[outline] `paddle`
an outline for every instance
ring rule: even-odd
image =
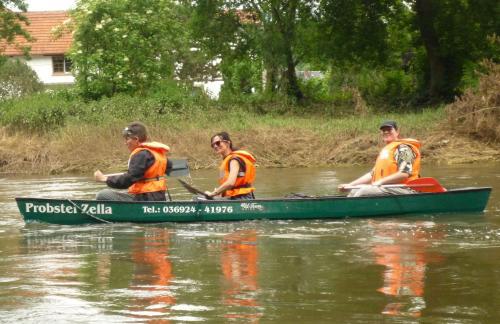
[[[208,200],[213,200],[214,198],[210,196],[209,196],[202,191],[196,188],[195,188],[181,179],[177,179],[185,189],[189,192],[193,194],[197,194],[201,195],[207,199]]]
[[[428,177],[421,177],[423,178],[418,178],[409,182],[406,185],[416,191],[423,192],[428,192],[433,193],[444,192],[448,191],[434,178]]]
[[[189,167],[186,159],[168,159],[168,163],[167,168],[166,175],[172,177],[176,177],[185,176],[189,175]]]
[[[167,176],[173,177],[188,176],[189,174],[189,167],[186,159],[168,159],[168,161],[166,173]],[[107,174],[104,176],[115,176],[123,174],[124,173],[115,173],[111,174]]]
[[[430,177],[419,178],[411,181],[405,184],[397,184],[381,185],[381,187],[389,188],[400,187],[407,187],[419,192],[435,193],[448,191],[435,179]],[[348,186],[344,189],[358,189],[364,186]]]

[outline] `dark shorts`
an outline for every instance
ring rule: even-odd
[[[237,196],[233,196],[228,199],[232,200],[250,200],[255,199],[255,196],[253,192],[246,194]]]

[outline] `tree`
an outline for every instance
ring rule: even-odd
[[[198,21],[210,21],[210,24],[198,29],[196,33],[202,43],[206,44],[213,53],[221,56],[223,63],[234,60],[262,60],[266,75],[266,88],[269,93],[280,89],[289,96],[299,100],[304,97],[299,87],[295,71],[296,66],[300,60],[299,54],[296,50],[298,46],[297,30],[300,26],[310,15],[310,7],[311,2],[298,0],[283,1],[269,0],[235,1],[219,1],[199,0],[194,2]],[[214,36],[215,27],[220,29]],[[224,36],[219,35],[224,32]]]
[[[267,55],[267,62],[275,61],[278,67],[284,67],[285,86],[286,94],[299,100],[303,99],[303,94],[299,87],[295,68],[299,61],[294,51],[294,47],[297,41],[296,36],[296,31],[298,23],[300,4],[298,0],[292,0],[288,1],[252,1],[252,10],[260,11],[260,17],[263,27],[263,33],[262,38],[267,39],[266,46],[272,50],[263,52]],[[271,70],[274,67],[270,66]]]
[[[190,26],[195,47],[206,57],[205,67],[210,65],[213,69],[205,69],[205,77],[211,78],[222,76],[224,81],[222,95],[229,93],[231,96],[249,92],[247,91],[255,86],[253,80],[255,75],[251,75],[257,62],[261,62],[261,57],[257,50],[254,34],[251,30],[256,27],[251,16],[247,18],[244,12],[241,17],[236,10],[228,10],[223,0],[199,0],[194,2],[192,9],[193,11]],[[259,70],[255,74],[261,76]]]
[[[318,21],[322,33],[315,33],[318,37],[316,49],[313,53],[311,60],[328,61],[337,66],[364,66],[390,68],[396,69],[401,64],[407,73],[415,73],[415,79],[420,80],[421,99],[435,101],[452,99],[458,92],[458,88],[466,68],[474,67],[484,58],[498,58],[498,44],[491,40],[500,29],[500,2],[492,0],[409,0],[321,0]],[[412,70],[408,71],[409,64],[413,66]]]
[[[466,0],[457,1],[451,0],[415,0],[411,2],[415,14],[414,19],[415,28],[418,32],[419,37],[415,40],[424,46],[426,53],[426,63],[422,71],[425,76],[425,86],[429,99],[434,100],[453,98],[457,91],[457,87],[464,72],[464,68],[468,62],[478,62],[483,58],[495,58],[495,53],[498,53],[498,44],[487,39],[500,30],[500,2],[493,0],[482,0],[478,1]]]
[[[400,0],[322,0],[320,4],[318,16],[319,25],[318,38],[314,42],[318,47],[317,51],[319,59],[331,62],[337,66],[356,65],[385,65],[389,57],[395,49],[391,47],[389,33],[391,23],[405,11]]]
[[[16,36],[21,36],[28,40],[31,40],[31,37],[27,31],[23,28],[22,23],[29,24],[28,19],[21,13],[27,11],[27,7],[24,0],[0,0],[0,41],[4,41],[8,44],[14,44]],[[17,9],[22,11],[20,12],[15,12],[10,9]],[[28,48],[24,48],[26,54],[29,49],[29,46]],[[0,47],[0,54],[2,49]]]
[[[103,95],[110,96],[118,92],[137,93],[143,93],[159,80],[172,79],[176,72],[176,67],[181,68],[183,63],[178,60],[188,49],[186,43],[186,37],[179,12],[179,5],[174,0],[118,0],[112,1],[98,0],[79,1],[76,9],[72,12],[74,33],[74,40],[70,54],[72,59],[78,86],[87,98],[98,98]]]
[[[221,58],[225,78],[233,79],[232,74],[244,76],[248,79],[255,69],[251,69],[241,63],[257,66],[257,60],[265,73],[265,87],[268,92],[282,91],[299,100],[303,95],[294,74],[298,63],[339,70],[342,77],[349,77],[353,71],[362,75],[363,71],[373,71],[397,88],[399,82],[408,98],[415,99],[419,94],[422,101],[450,99],[458,93],[461,80],[484,58],[498,59],[498,37],[494,36],[500,29],[500,2],[493,0],[331,0],[310,1],[304,0],[236,0],[197,0],[192,2],[195,7],[194,34],[199,45],[215,58]],[[248,89],[248,82],[232,82],[243,86]],[[370,85],[377,89],[375,77]]]

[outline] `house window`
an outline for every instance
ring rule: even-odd
[[[53,73],[70,73],[71,71],[71,66],[72,64],[70,59],[64,56],[54,56],[52,57]]]

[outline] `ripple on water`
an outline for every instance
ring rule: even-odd
[[[213,307],[202,306],[198,305],[184,304],[179,304],[171,307],[172,310],[181,311],[196,311],[194,312],[208,311],[213,309]]]
[[[269,235],[270,238],[293,239],[294,240],[308,240],[317,239],[321,237],[322,237],[322,235],[304,234],[272,234],[274,235]]]
[[[167,318],[169,319],[169,320],[181,322],[199,322],[206,321],[206,319],[201,317],[189,316],[171,316]]]

